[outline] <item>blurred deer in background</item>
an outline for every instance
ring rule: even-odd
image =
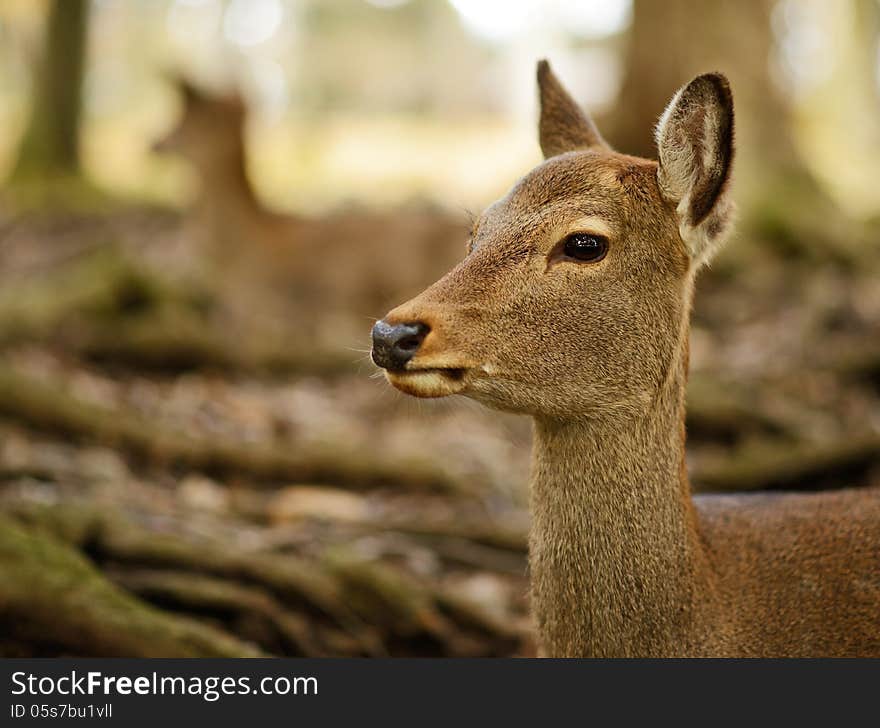
[[[717,73],[698,76],[675,95],[655,130],[660,163],[613,152],[543,61],[538,70],[541,105],[540,142],[546,159],[482,214],[474,228],[467,258],[420,295],[390,312],[373,330],[373,358],[396,388],[421,398],[463,394],[495,408],[531,415],[534,419],[530,554],[533,605],[543,653],[555,656],[880,656],[880,490],[849,490],[819,494],[691,495],[685,464],[684,400],[688,366],[689,316],[696,272],[711,258],[732,229],[733,207],[730,194],[734,122],[732,98],[726,79]]]
[[[191,233],[222,276],[246,278],[277,291],[303,314],[302,323],[311,326],[311,337],[329,336],[328,345],[348,343],[362,331],[364,316],[377,316],[396,302],[428,285],[460,258],[466,219],[427,205],[408,205],[387,213],[346,208],[319,218],[272,212],[260,202],[248,178],[245,141],[246,107],[239,95],[209,95],[184,80],[176,80],[183,97],[183,110],[177,125],[153,145],[155,152],[180,154],[192,164],[202,185],[191,215]]]

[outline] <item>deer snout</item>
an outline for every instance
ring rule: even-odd
[[[428,326],[420,322],[400,324],[392,324],[380,319],[374,326],[372,330],[372,358],[375,364],[387,370],[402,370],[407,363],[416,353],[430,330]]]

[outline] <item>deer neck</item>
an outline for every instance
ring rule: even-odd
[[[533,606],[544,651],[555,656],[584,656],[673,655],[683,652],[704,590],[708,588],[708,572],[700,543],[684,462],[684,390],[686,367],[686,352],[648,411],[637,416],[570,421],[536,419],[531,492],[533,523],[529,546]]]
[[[225,233],[242,232],[239,228],[258,220],[268,214],[256,196],[248,176],[245,148],[243,138],[228,139],[228,144],[221,148],[213,150],[210,156],[203,160],[200,171],[202,191],[199,200],[202,211],[220,231]]]

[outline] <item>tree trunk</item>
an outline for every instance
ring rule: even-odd
[[[772,59],[775,41],[771,19],[775,0],[733,0],[634,0],[632,25],[625,57],[625,74],[618,102],[603,127],[610,143],[622,152],[657,158],[651,132],[675,90],[700,73],[718,70],[729,77],[735,98],[737,145],[736,195],[742,211],[742,226],[748,237],[787,256],[834,255],[844,260],[855,234],[839,209],[804,163],[792,137],[793,104],[772,76]]]
[[[728,0],[709,0],[697,3],[687,0],[635,0],[633,19],[625,60],[626,72],[616,111],[607,136],[621,151],[652,157],[656,155],[651,131],[675,89],[700,73],[717,70],[726,74],[731,82],[739,110],[737,134],[746,136],[751,146],[768,150],[774,158],[790,158],[794,153],[786,132],[787,104],[770,77],[770,59],[773,46],[773,36],[770,19],[773,2],[769,0],[754,0],[745,3]]]
[[[36,75],[31,114],[20,148],[12,180],[30,180],[79,175],[80,163],[78,144],[81,110],[81,95],[87,39],[89,0],[52,0],[47,20],[41,64]]]

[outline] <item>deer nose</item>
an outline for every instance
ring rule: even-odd
[[[372,330],[372,359],[380,367],[390,370],[401,370],[415,354],[431,329],[423,323],[392,324],[380,319],[374,326]]]

